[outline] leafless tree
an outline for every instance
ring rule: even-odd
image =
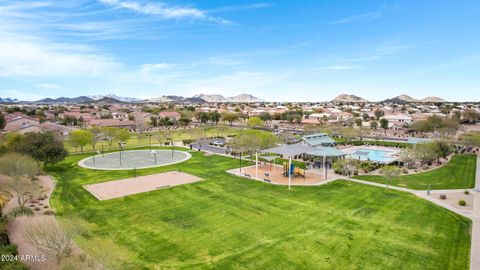
[[[55,256],[59,264],[62,259],[70,256],[73,250],[74,244],[73,239],[86,231],[82,221],[78,217],[72,216],[61,219],[62,226],[57,222],[53,216],[40,216],[35,218],[26,226],[24,234],[27,241],[28,242],[36,247],[41,251]]]
[[[1,173],[9,177],[11,181],[8,182],[8,186],[15,194],[17,198],[17,201],[20,206],[24,206],[27,201],[29,196],[35,190],[36,186],[35,182],[33,182],[31,178],[39,173],[40,170],[37,163],[34,159],[29,156],[15,153],[10,153],[0,158],[0,173]]]

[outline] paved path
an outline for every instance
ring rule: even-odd
[[[472,222],[473,221],[472,229],[471,250],[470,265],[470,269],[480,269],[480,190],[479,192],[480,186],[480,157],[477,156],[477,163],[475,191],[473,193],[474,197],[473,214]]]

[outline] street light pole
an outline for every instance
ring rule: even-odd
[[[104,141],[107,139],[103,138],[105,139],[102,139],[102,157],[104,157]]]
[[[173,138],[171,138],[171,142],[172,152],[172,158],[173,160],[174,152],[175,152]]]
[[[149,137],[149,149],[151,152],[151,140],[152,134],[150,133],[148,133],[145,135]]]
[[[120,166],[123,166],[122,161],[122,150],[125,144],[125,142],[118,142],[119,147],[120,151],[119,152],[120,156],[119,154],[120,160],[119,158],[120,162]]]

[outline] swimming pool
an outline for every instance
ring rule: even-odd
[[[360,148],[356,150],[352,153],[347,155],[348,158],[357,159],[364,161],[372,161],[382,163],[390,163],[396,160],[397,159],[394,155],[398,151],[393,151],[380,149]]]

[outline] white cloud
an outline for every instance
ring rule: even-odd
[[[149,15],[156,15],[160,16],[165,19],[193,19],[204,20],[212,22],[224,24],[228,24],[230,22],[220,18],[216,18],[209,15],[204,11],[196,8],[191,7],[169,6],[163,3],[159,2],[147,2],[145,3],[137,1],[108,0],[107,0],[98,0],[102,3],[116,8],[122,8]]]
[[[327,66],[320,69],[325,70],[350,70],[358,68],[359,67],[354,65],[348,64],[337,64],[335,65]]]
[[[338,20],[331,22],[334,24],[343,24],[357,22],[368,21],[376,19],[381,17],[383,13],[379,12],[368,12],[370,13],[366,13],[350,16],[343,19]]]
[[[233,66],[242,64],[247,63],[247,61],[239,59],[228,57],[210,57],[208,60],[208,64],[219,66]]]
[[[14,34],[0,31],[2,38],[0,41],[0,76],[60,76],[64,75],[87,76],[98,76],[116,68],[121,65],[111,57],[97,52],[92,48],[82,45],[58,43],[32,36]]]
[[[32,93],[21,90],[13,89],[9,89],[5,90],[1,90],[2,93],[2,97],[6,97],[15,98],[22,101],[30,101],[39,100],[45,98],[45,96]]]
[[[51,89],[57,89],[61,88],[61,86],[53,83],[42,83],[34,85],[38,88],[53,90]]]
[[[174,64],[164,63],[158,63],[156,64],[146,64],[142,65],[141,72],[145,74],[154,72],[164,70],[171,68],[175,66]]]
[[[250,4],[231,6],[227,6],[218,8],[211,10],[209,10],[209,13],[217,13],[226,12],[241,11],[254,9],[258,9],[267,8],[273,6],[273,4],[269,3],[252,3],[254,4]]]

